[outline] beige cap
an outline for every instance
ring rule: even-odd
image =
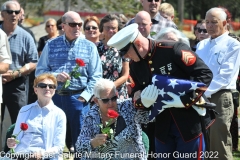
[[[127,26],[122,29],[110,38],[110,39],[107,43],[108,46],[113,47],[114,47],[119,50],[123,48],[128,44],[134,42],[134,41],[138,35],[139,31],[138,28],[138,24],[134,23],[132,24]]]

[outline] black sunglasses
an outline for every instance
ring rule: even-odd
[[[93,26],[92,26],[85,27],[85,30],[91,30],[89,29],[96,30],[98,29],[98,27]]]
[[[198,30],[199,28],[198,27],[194,27],[194,31]]]
[[[115,96],[114,96],[111,98],[104,98],[106,99],[97,98],[100,100],[105,104],[107,104],[111,99],[112,102],[116,102],[117,98],[116,94]]]
[[[207,33],[207,30],[206,29],[202,29],[198,28],[198,32],[201,33],[201,32],[206,33]]]
[[[77,26],[80,27],[82,26],[82,22],[78,23],[63,23],[66,24],[73,28]]]
[[[119,50],[119,53],[122,58],[128,51],[129,50],[132,43],[128,43],[125,47]]]
[[[154,0],[155,2],[159,2],[161,0]],[[148,0],[148,2],[153,2],[153,0]]]
[[[60,25],[58,26],[57,27],[58,30],[62,30],[62,26]]]
[[[20,12],[20,10],[3,10],[5,11],[9,14],[11,14],[15,13],[15,15],[18,15]]]
[[[39,88],[47,88],[48,85],[49,89],[56,89],[56,85],[55,84],[51,84],[39,83],[39,85],[38,83],[36,87]]]

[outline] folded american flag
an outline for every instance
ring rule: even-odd
[[[177,79],[169,76],[159,75],[153,75],[152,79],[152,83],[158,88],[158,97],[156,101],[150,111],[149,115],[149,119],[150,121],[154,120],[155,117],[163,111],[164,111],[164,107],[163,109],[162,106],[166,105],[160,101],[164,100],[172,100],[172,96],[171,98],[167,93],[167,92],[171,92],[177,95],[182,96],[197,89],[201,87],[205,87],[206,86],[204,83],[187,80],[181,79]]]

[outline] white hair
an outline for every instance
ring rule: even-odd
[[[218,13],[218,17],[221,21],[225,21],[227,19],[227,15],[223,9],[221,8],[216,7],[209,9],[206,13],[206,17],[207,15],[208,14],[213,12],[217,12]]]
[[[178,30],[174,28],[170,27],[167,27],[162,29],[161,28],[160,32],[157,33],[155,40],[160,41],[160,40],[164,40],[164,37],[166,34],[171,32],[175,34],[179,40],[177,41],[184,43],[190,47],[189,39],[181,32]]]
[[[2,4],[1,9],[1,11],[7,10],[7,7],[9,4],[13,4],[17,6],[18,7],[19,6],[20,7],[20,4],[16,1],[6,1],[6,2]],[[20,10],[20,8],[18,9]]]
[[[117,92],[116,87],[113,81],[112,81],[108,79],[100,78],[96,83],[94,87],[94,96],[98,98],[100,98],[101,91],[102,92],[106,90],[106,89],[111,88],[113,89],[115,93]]]

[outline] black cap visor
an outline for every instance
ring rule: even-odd
[[[128,43],[126,46],[119,50],[119,53],[122,58],[128,51],[132,43]]]

